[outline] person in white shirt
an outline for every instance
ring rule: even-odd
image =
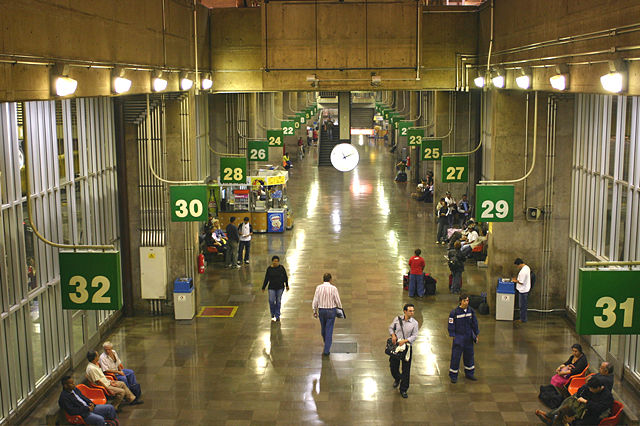
[[[457,210],[457,206],[456,201],[453,197],[449,191],[447,191],[445,195],[445,202],[448,208],[447,217],[448,222],[448,226],[449,228],[453,227],[453,225],[455,217]]]
[[[531,288],[531,271],[529,266],[525,264],[521,258],[516,258],[514,263],[519,269],[518,277],[511,280],[516,284],[516,290],[518,291],[520,312],[520,319],[516,321],[527,322],[528,295]]]
[[[136,397],[136,403],[141,403],[139,399],[141,393],[141,389],[140,385],[137,381],[135,374],[133,370],[124,368],[120,359],[111,342],[107,341],[103,344],[104,352],[100,355],[99,360],[100,366],[105,373],[113,373],[119,381],[124,382]]]
[[[125,383],[115,380],[110,380],[106,378],[99,364],[99,357],[97,351],[91,351],[87,353],[87,359],[89,362],[86,368],[86,376],[89,381],[105,387],[110,393],[114,395],[114,399],[112,404],[117,411],[123,399],[132,404],[137,399],[127,387]]]
[[[468,225],[467,232],[462,236],[461,241],[462,246],[461,247],[461,252],[465,257],[469,257],[472,251],[471,244],[476,241],[478,237],[478,233],[475,229],[475,223],[471,220]]]
[[[319,318],[321,326],[321,333],[324,343],[323,356],[329,356],[332,343],[332,336],[336,315],[336,308],[342,308],[341,302],[337,288],[332,283],[332,277],[330,273],[325,273],[323,277],[323,283],[316,288],[312,304],[313,313],[315,318]]]
[[[239,266],[242,264],[243,258],[242,254],[244,249],[244,263],[249,264],[250,247],[252,235],[253,234],[252,227],[249,221],[249,217],[244,217],[243,222],[238,227],[239,237],[238,260],[237,262]]]

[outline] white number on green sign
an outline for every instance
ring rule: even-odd
[[[409,144],[412,145],[420,145],[422,141],[422,136],[418,135],[411,135],[413,136],[409,136]],[[405,133],[406,135],[406,132]]]
[[[426,160],[433,159],[438,159],[440,156],[440,152],[439,148],[425,148],[424,151],[424,157],[422,157]]]
[[[250,149],[249,152],[249,159],[252,160],[264,160],[266,157],[266,153],[264,149]]]
[[[482,209],[481,218],[486,219],[490,219],[494,218],[493,211],[495,207],[495,217],[501,218],[505,218],[508,214],[509,210],[509,205],[507,201],[503,200],[499,200],[495,203],[491,200],[486,200],[482,202]]]
[[[89,298],[89,294],[87,290],[87,280],[82,276],[77,275],[72,277],[69,282],[69,285],[77,287],[74,293],[70,293],[69,297],[72,302],[78,304],[83,304],[87,302]],[[111,298],[104,295],[110,290],[110,282],[105,276],[97,276],[92,279],[91,287],[100,287],[92,297],[92,303],[111,303]]]
[[[233,169],[228,167],[223,170],[224,176],[224,180],[227,181],[231,180],[240,181],[243,179],[243,169],[241,168],[237,168]]]
[[[183,199],[180,199],[175,202],[175,206],[178,208],[175,212],[176,216],[180,218],[183,218],[190,214],[193,217],[197,217],[201,216],[203,208],[202,202],[198,199],[194,199],[187,203],[187,201]]]
[[[614,298],[606,296],[598,299],[595,306],[598,308],[603,308],[602,315],[598,316],[594,316],[594,323],[599,327],[604,328],[608,328],[614,325],[616,321],[616,316],[615,311],[617,304]],[[620,304],[620,309],[624,311],[623,323],[623,327],[632,327],[634,300],[633,298],[627,298],[626,301]]]
[[[401,129],[400,127],[401,136],[407,136],[407,133],[408,127],[402,127]],[[421,136],[420,139],[421,141]]]
[[[294,133],[294,127],[290,126],[286,126],[288,127],[283,127],[283,131],[284,135],[293,135]]]
[[[272,136],[268,138],[268,144],[271,146],[277,146],[281,145],[281,139],[279,136],[277,137]],[[292,131],[293,133],[293,129],[291,129]],[[292,132],[291,134],[293,134]]]
[[[460,180],[464,171],[464,167],[447,167],[446,171],[448,180]],[[456,176],[457,173],[457,178]]]

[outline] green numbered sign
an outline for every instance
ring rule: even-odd
[[[300,120],[298,120],[300,124],[304,124],[306,121],[306,117],[304,113],[300,114],[299,113],[298,118]]]
[[[284,131],[285,130],[267,130],[267,139],[268,145],[269,147],[273,147],[282,146],[283,145]]]
[[[295,126],[295,121],[291,121],[289,120],[287,121],[282,121],[281,124],[283,135],[294,135],[296,127]]]
[[[241,183],[246,184],[247,176],[246,172],[247,168],[247,162],[246,158],[228,157],[220,157],[220,183]]]
[[[408,132],[409,128],[413,125],[413,123],[409,121],[399,121],[397,127],[399,131],[399,136],[408,136]]]
[[[424,129],[411,128],[407,130],[407,141],[409,146],[415,145],[420,146],[424,137]]]
[[[384,117],[385,119],[389,119],[390,116],[390,112],[388,111],[384,111]]]
[[[206,185],[191,185],[187,186],[170,186],[171,220],[173,222],[206,221],[208,216],[208,191]]]
[[[579,272],[576,330],[579,334],[600,335],[633,335],[640,334],[640,293],[637,288],[640,281],[640,270],[597,270],[593,268],[581,268]]]
[[[300,128],[300,117],[296,115],[296,116],[288,118],[290,119],[288,120],[293,121],[294,128],[296,129]]]
[[[436,140],[422,139],[421,148],[421,160],[429,160],[440,161],[442,156],[442,140]]]
[[[304,117],[308,120],[311,116],[311,112],[308,110],[307,110],[304,115],[306,116]]]
[[[122,292],[120,258],[120,252],[60,252],[59,256],[62,309],[99,310],[119,310],[122,306]]]
[[[264,141],[250,140],[248,143],[248,161],[268,161],[268,148],[269,146],[268,141]]]
[[[514,192],[514,185],[476,185],[476,217],[479,222],[513,222]]]
[[[442,182],[468,182],[468,156],[445,156],[441,158]]]

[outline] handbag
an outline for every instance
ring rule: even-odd
[[[346,314],[343,308],[336,307],[336,317],[338,318],[347,319]]]
[[[385,354],[393,358],[398,358],[396,359],[402,360],[405,356],[405,351],[397,352],[398,345],[393,343],[393,339],[391,337],[386,340]],[[404,338],[404,332],[402,328],[402,320],[400,316],[398,317],[403,334]],[[394,329],[395,332],[395,326]]]

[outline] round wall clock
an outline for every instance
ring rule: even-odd
[[[359,161],[359,154],[356,148],[351,143],[340,143],[333,148],[330,158],[333,166],[339,171],[346,172],[353,170],[357,165]]]

